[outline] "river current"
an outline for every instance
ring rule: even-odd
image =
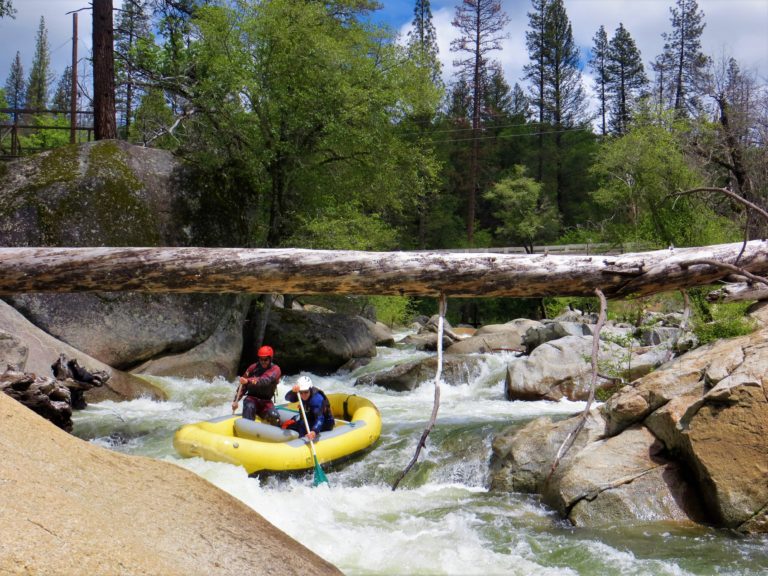
[[[428,355],[407,349],[379,348],[377,357],[363,369],[326,376],[309,375],[324,391],[356,393],[372,400],[382,413],[383,434],[373,450],[336,468],[324,467],[330,484],[313,487],[312,473],[291,477],[249,478],[241,467],[178,457],[172,446],[173,433],[181,425],[226,414],[236,386],[234,382],[173,378],[152,379],[169,394],[166,402],[143,399],[120,403],[105,401],[74,414],[75,435],[115,451],[151,457],[185,467],[247,504],[276,526],[350,575],[676,575],[768,575],[768,537],[742,537],[723,530],[656,523],[611,526],[598,529],[573,528],[531,495],[489,492],[486,487],[491,441],[495,433],[509,426],[521,426],[541,414],[560,418],[581,411],[582,402],[507,402],[503,394],[504,369],[515,357],[503,353],[487,357],[481,375],[465,386],[442,386],[438,418],[417,463],[394,492],[390,487],[413,456],[432,409],[435,383],[425,382],[413,392],[395,393],[376,387],[354,387],[355,380],[363,373],[388,369],[395,364]],[[297,376],[286,377],[277,390],[281,399]]]

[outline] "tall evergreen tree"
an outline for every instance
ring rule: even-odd
[[[619,134],[626,133],[630,121],[633,104],[640,95],[646,90],[648,83],[640,53],[633,39],[621,22],[609,44],[607,61],[608,77],[608,90],[610,97],[612,113],[611,122],[612,131]]]
[[[586,102],[579,65],[579,50],[573,38],[572,27],[562,0],[534,0],[534,8],[540,7],[539,11],[529,13],[529,29],[527,36],[531,62],[526,69],[526,77],[534,82],[532,91],[538,102],[540,118],[551,124],[554,134],[555,195],[557,207],[561,214],[565,214],[566,178],[564,167],[566,149],[564,134],[570,129],[587,120]],[[539,153],[543,153],[542,145]]]
[[[151,40],[150,22],[146,0],[125,0],[121,11],[119,12],[115,32],[116,86],[118,96],[124,108],[124,114],[125,134],[129,133],[137,95],[136,74],[136,60],[140,52],[139,48],[142,42]]]
[[[464,0],[457,7],[452,25],[458,29],[460,36],[451,42],[451,50],[460,54],[459,58],[454,61],[460,75],[466,79],[472,89],[472,151],[470,167],[470,179],[467,200],[467,241],[472,246],[474,239],[474,225],[476,204],[479,188],[479,157],[481,113],[484,98],[483,87],[490,52],[501,49],[501,42],[506,36],[504,29],[510,18],[503,12],[500,0]]]
[[[441,67],[438,55],[437,39],[429,0],[416,0],[414,8],[414,16],[411,29],[408,34],[408,46],[409,56],[417,62],[420,67],[425,67],[429,69],[432,82],[437,85],[441,84]]]
[[[418,145],[424,148],[432,148],[429,136],[433,129],[442,90],[441,67],[438,55],[437,39],[429,0],[415,0],[412,28],[409,32],[407,48],[409,59],[414,63],[416,70],[416,85],[417,93],[413,99],[414,107],[408,123],[408,128],[418,141]],[[425,167],[420,178],[421,188],[418,192],[417,206],[418,220],[418,239],[420,248],[426,248],[427,220],[432,197],[437,189],[436,179],[429,174]]]
[[[539,127],[538,138],[538,158],[536,179],[542,181],[544,177],[543,171],[544,163],[544,134],[543,127],[547,118],[545,73],[548,54],[546,40],[547,14],[550,0],[532,0],[532,11],[528,13],[529,23],[529,28],[526,32],[526,43],[529,55],[530,63],[524,66],[524,76],[530,83],[531,102],[537,113]]]
[[[606,135],[607,131],[607,89],[609,81],[608,66],[608,38],[604,27],[602,24],[593,38],[593,44],[592,53],[589,63],[592,70],[595,74],[595,83],[594,87],[597,93],[600,105],[601,131],[602,135]]]
[[[530,113],[530,99],[521,86],[516,82],[512,89],[511,100],[511,110],[514,117],[518,118],[520,122],[524,122],[528,117]]]
[[[10,71],[5,84],[6,100],[10,108],[23,108],[25,103],[26,83],[24,76],[24,72],[19,50],[17,53],[11,65]]]
[[[52,102],[52,108],[56,110],[69,111],[70,107],[72,92],[72,83],[71,66],[66,66],[65,70],[60,78],[56,88]]]
[[[698,7],[696,0],[676,0],[676,8],[670,8],[672,32],[662,34],[665,43],[662,57],[656,62],[666,69],[668,92],[671,99],[671,103],[677,114],[681,116],[697,109],[698,105],[696,94],[703,88],[702,84],[705,80],[708,58],[701,52],[701,38],[705,26],[703,13]]]
[[[27,83],[26,104],[26,108],[37,109],[46,109],[49,96],[50,85],[52,77],[50,66],[50,50],[48,40],[48,35],[44,17],[41,16],[36,38],[35,49],[35,54]]]

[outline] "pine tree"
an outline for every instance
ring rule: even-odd
[[[416,125],[413,133],[422,149],[430,148],[429,135],[433,129],[443,87],[441,76],[441,67],[438,55],[437,39],[429,0],[416,0],[414,8],[414,16],[411,29],[408,34],[407,52],[411,61],[415,64],[418,87],[417,93],[413,99],[413,112],[410,119]],[[420,175],[420,189],[418,195],[418,235],[419,245],[422,249],[426,247],[427,221],[430,203],[437,187],[436,179],[424,169]]]
[[[49,95],[49,89],[51,81],[50,58],[50,52],[45,23],[45,19],[41,16],[36,39],[36,43],[35,54],[27,83],[26,103],[26,107],[32,109],[46,109]]]
[[[604,27],[602,24],[593,38],[593,44],[592,55],[589,62],[591,68],[595,75],[595,89],[597,93],[600,105],[601,129],[602,136],[607,134],[607,87],[609,82],[608,65],[608,38]]]
[[[665,41],[664,52],[661,58],[657,59],[658,67],[667,73],[668,90],[673,107],[678,115],[682,116],[697,109],[698,103],[695,95],[702,89],[702,84],[706,79],[706,70],[709,60],[701,51],[701,38],[705,25],[703,12],[699,10],[696,0],[676,0],[676,8],[670,8],[672,31],[662,35]]]
[[[469,84],[472,91],[472,149],[467,208],[467,240],[471,246],[474,240],[474,226],[476,203],[479,187],[479,144],[481,113],[484,98],[483,89],[483,80],[487,75],[488,55],[492,51],[501,49],[501,42],[506,36],[503,30],[510,20],[503,11],[500,0],[464,0],[457,7],[452,25],[459,29],[460,37],[451,42],[451,51],[465,54],[453,62],[459,73]]]
[[[612,112],[611,123],[612,131],[619,134],[626,133],[630,120],[633,104],[637,99],[646,90],[648,83],[640,53],[633,39],[621,22],[609,44],[607,61],[608,77],[608,91],[610,95]]]
[[[533,107],[537,110],[539,127],[538,142],[538,162],[536,179],[542,181],[544,176],[543,172],[544,154],[544,138],[543,127],[547,118],[545,97],[546,93],[545,74],[547,58],[546,33],[547,11],[550,0],[532,0],[532,11],[528,13],[529,23],[529,29],[526,33],[526,43],[528,50],[530,62],[524,66],[524,78],[530,82],[530,90]]]
[[[60,78],[56,88],[52,102],[52,108],[55,110],[66,111],[70,110],[72,91],[72,81],[71,66],[66,66],[65,70]]]
[[[25,103],[26,84],[23,67],[21,60],[20,54],[17,50],[15,58],[11,65],[10,71],[5,84],[6,100],[10,108],[23,108]]]
[[[408,48],[409,56],[417,62],[420,67],[427,67],[430,71],[430,78],[435,85],[441,84],[441,67],[438,55],[437,37],[433,22],[433,18],[429,0],[416,0],[414,8],[414,18],[412,22],[412,28],[408,34]]]
[[[524,121],[529,117],[530,111],[530,100],[522,87],[516,82],[512,89],[511,102],[511,110],[513,117],[519,118],[520,123]]]
[[[586,102],[579,65],[579,50],[573,38],[572,27],[562,0],[533,0],[533,5],[538,11],[529,14],[529,29],[527,37],[531,62],[526,68],[526,77],[534,82],[532,91],[539,107],[539,119],[551,123],[554,134],[555,156],[554,161],[556,181],[555,188],[558,209],[561,214],[565,213],[565,180],[564,165],[565,147],[564,133],[587,120]],[[543,143],[540,143],[540,153],[543,157]],[[540,157],[540,168],[543,161]]]
[[[119,13],[115,33],[116,85],[118,95],[124,106],[124,121],[126,134],[130,133],[130,127],[137,94],[136,77],[136,60],[138,56],[140,43],[144,40],[151,40],[150,21],[147,9],[146,0],[125,0],[122,9]]]

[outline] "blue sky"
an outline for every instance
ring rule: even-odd
[[[737,57],[743,69],[753,70],[768,84],[768,0],[698,0],[699,7],[704,11],[707,25],[703,37],[704,52],[718,59],[721,55]],[[604,25],[610,37],[621,21],[634,38],[647,66],[663,48],[662,32],[670,30],[669,10],[675,0],[564,0],[576,41],[586,53],[599,26]],[[72,16],[66,12],[89,7],[89,0],[13,0],[18,13],[15,20],[0,19],[0,86],[4,85],[12,61],[18,49],[27,74],[34,54],[35,35],[41,15],[45,15],[53,66],[57,79],[71,59]],[[504,50],[493,54],[501,62],[510,85],[521,81],[522,67],[527,61],[524,35],[527,28],[527,13],[530,9],[530,0],[503,0],[503,7],[510,19]],[[453,55],[449,51],[450,40],[456,35],[451,23],[458,0],[432,0],[431,5],[438,36],[440,55],[447,76],[451,75]],[[405,34],[412,18],[414,2],[410,0],[379,0],[384,7],[374,18]],[[84,9],[78,15],[79,33],[78,49],[81,59],[90,53],[90,12]],[[592,83],[588,77],[584,83],[588,86]],[[114,0],[117,7],[123,0]]]

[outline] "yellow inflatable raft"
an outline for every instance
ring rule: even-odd
[[[241,465],[251,474],[262,471],[296,471],[314,468],[314,462],[308,441],[293,431],[286,430],[257,421],[246,420],[236,415],[223,417],[182,426],[174,435],[173,444],[177,452],[185,457],[201,457],[206,460]],[[314,444],[320,464],[329,463],[356,454],[372,446],[381,434],[381,419],[379,411],[373,403],[357,395],[332,393],[327,395],[336,422],[333,431],[322,432]],[[297,402],[276,406],[282,422],[299,414]]]

